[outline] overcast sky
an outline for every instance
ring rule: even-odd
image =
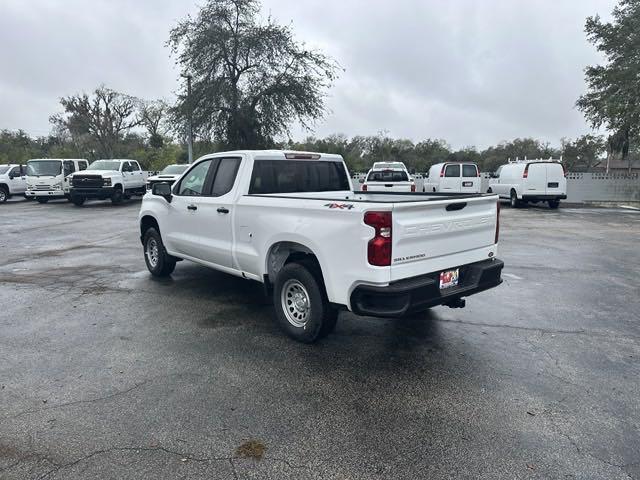
[[[583,30],[585,18],[596,13],[608,19],[615,2],[611,0],[303,0],[263,0],[264,11],[284,23],[292,22],[298,38],[326,51],[346,69],[329,94],[329,115],[315,127],[316,136],[338,133],[367,135],[386,130],[391,136],[414,139],[443,138],[454,147],[475,145],[481,148],[516,137],[531,136],[558,144],[561,137],[575,137],[590,130],[573,104],[584,89],[583,67],[601,60],[591,44],[587,43]],[[0,129],[23,129],[34,135],[46,135],[50,129],[48,117],[59,110],[59,97],[90,90],[101,84],[143,98],[172,98],[178,75],[165,44],[170,29],[184,14],[196,12],[198,2],[186,0],[0,0]],[[302,138],[306,133],[294,127],[294,137]]]

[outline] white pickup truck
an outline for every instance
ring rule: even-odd
[[[179,259],[187,259],[227,273],[263,283],[273,298],[279,324],[291,337],[304,342],[312,342],[333,331],[339,309],[347,309],[357,314],[382,317],[397,317],[438,305],[463,308],[467,296],[500,285],[503,262],[496,258],[499,226],[497,195],[483,194],[369,193],[353,192],[347,169],[341,156],[315,153],[272,151],[236,151],[203,156],[173,186],[158,182],[144,198],[139,215],[140,232],[146,266],[154,276],[170,275]]]
[[[26,168],[24,165],[14,164],[0,164],[0,203],[6,202],[11,196],[19,194],[24,194],[26,190]]]
[[[410,175],[408,171],[402,162],[376,162],[367,174],[365,179],[361,180],[361,190],[371,192],[416,192],[416,187],[415,181]]]
[[[86,199],[111,199],[113,204],[118,204],[134,195],[144,195],[146,192],[147,172],[142,170],[136,160],[122,159],[110,159],[108,160],[97,160],[90,164],[86,170],[72,174],[69,178],[70,188],[70,199],[76,206],[82,206]]]

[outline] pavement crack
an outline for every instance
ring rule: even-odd
[[[148,383],[151,380],[146,380],[125,390],[120,391],[107,395],[87,400],[79,400],[50,406],[46,408],[24,410],[8,418],[15,419],[28,414],[44,412],[61,408],[82,404],[89,404],[114,398],[123,395],[125,395]]]

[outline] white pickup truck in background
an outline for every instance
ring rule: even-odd
[[[366,175],[365,179],[361,180],[361,190],[365,192],[416,192],[416,187],[415,182],[402,162],[376,162]]]
[[[70,189],[70,199],[76,206],[82,206],[86,199],[111,199],[113,204],[118,204],[134,195],[144,195],[146,192],[147,172],[142,170],[137,160],[123,159],[109,159],[107,160],[97,160],[91,163],[85,171],[75,173],[69,177]]]
[[[152,275],[162,276],[171,274],[178,260],[185,259],[234,275],[261,282],[272,295],[280,326],[292,337],[303,342],[312,342],[333,331],[339,309],[347,309],[357,314],[384,317],[397,317],[438,305],[463,308],[466,296],[500,285],[503,262],[496,258],[499,226],[497,195],[353,192],[346,167],[341,156],[314,153],[271,151],[237,151],[209,155],[199,158],[174,186],[159,183],[144,197],[139,215],[140,231],[145,261]]]
[[[26,166],[17,164],[0,164],[0,204],[5,202],[14,195],[24,195],[26,190]]]

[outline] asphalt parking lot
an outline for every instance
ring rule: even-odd
[[[60,201],[45,205],[15,199],[0,207],[0,479],[250,478],[296,479],[539,478],[640,479],[640,213],[624,210],[548,208],[502,209],[500,255],[506,264],[502,286],[468,299],[466,309],[436,308],[427,313],[401,320],[361,318],[342,312],[335,334],[313,346],[298,344],[279,333],[259,285],[182,261],[169,280],[152,279],[144,265],[136,222],[139,200],[115,208],[108,202],[90,202],[81,209]]]

